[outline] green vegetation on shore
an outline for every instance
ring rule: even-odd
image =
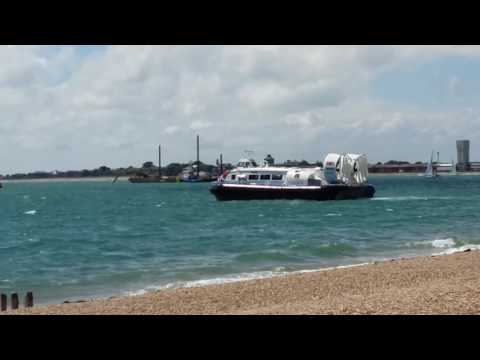
[[[132,166],[113,169],[107,166],[100,166],[99,168],[91,169],[60,171],[38,171],[27,173],[18,173],[3,175],[0,174],[0,179],[9,180],[43,179],[66,178],[114,177],[147,176],[153,176],[158,175],[159,171],[158,166],[155,166],[151,160],[143,163],[141,167],[136,167]],[[177,176],[188,166],[192,165],[192,163],[170,163],[166,166],[162,167],[162,176]],[[301,166],[305,167],[322,166],[321,162],[310,163],[305,160],[298,161],[296,160],[288,160],[283,163],[274,166],[284,166],[288,167]],[[219,175],[220,171],[219,165],[212,165],[199,162],[199,170],[213,176]],[[229,170],[233,168],[233,165],[229,163],[223,163],[223,170]],[[195,166],[197,162],[192,162]]]
[[[159,171],[152,161],[146,161],[139,167],[130,166],[113,169],[107,166],[103,166],[93,169],[74,170],[62,171],[38,171],[27,173],[17,173],[5,175],[0,175],[0,179],[9,180],[36,179],[73,178],[110,177],[152,176],[158,175]],[[374,173],[406,172],[409,173],[423,172],[427,164],[420,161],[414,162],[390,160],[384,163],[369,164],[369,172]],[[166,166],[162,167],[162,175],[174,177],[179,175],[185,167],[192,165],[192,163],[171,163]],[[285,162],[275,164],[275,166],[290,167],[308,167],[323,166],[322,162],[318,161],[310,163],[305,160],[286,160]],[[213,177],[219,175],[220,171],[219,165],[213,165],[200,162],[199,165],[201,171],[206,173]],[[223,169],[228,170],[232,169],[233,165],[229,163],[223,163]]]

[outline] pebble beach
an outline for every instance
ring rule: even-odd
[[[106,315],[123,314],[152,315],[216,315],[231,314],[244,315],[263,314],[267,315],[330,314],[480,314],[480,251],[468,251],[445,255],[398,259],[373,263],[359,266],[281,276],[273,278],[243,281],[235,283],[153,291],[142,295],[118,297],[74,303],[40,306],[7,311],[1,314],[74,315],[99,314]]]

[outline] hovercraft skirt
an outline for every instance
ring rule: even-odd
[[[370,185],[358,185],[354,186],[342,185],[330,185],[319,187],[314,187],[310,188],[306,187],[261,187],[239,186],[226,186],[222,184],[214,184],[209,191],[220,201],[243,200],[264,200],[283,199],[294,200],[294,199],[323,201],[330,200],[347,200],[363,198],[372,198],[375,192],[375,188]]]

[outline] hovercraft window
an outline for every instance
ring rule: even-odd
[[[236,179],[236,175],[231,175],[231,180],[235,180]]]
[[[254,174],[250,174],[249,176],[249,180],[258,180],[258,175]]]
[[[270,180],[270,175],[268,174],[266,175],[260,175],[260,180]]]
[[[282,180],[283,176],[284,175],[278,174],[272,174],[272,180]]]

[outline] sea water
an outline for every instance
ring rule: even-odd
[[[139,294],[149,289],[198,285],[280,275],[288,273],[356,264],[398,257],[446,253],[469,246],[480,246],[480,176],[446,176],[434,179],[414,176],[371,176],[370,181],[376,188],[375,198],[371,199],[320,202],[293,200],[218,202],[209,191],[209,183],[135,184],[109,181],[19,182],[4,183],[4,188],[0,190],[0,293],[34,291],[36,304],[128,294]]]

